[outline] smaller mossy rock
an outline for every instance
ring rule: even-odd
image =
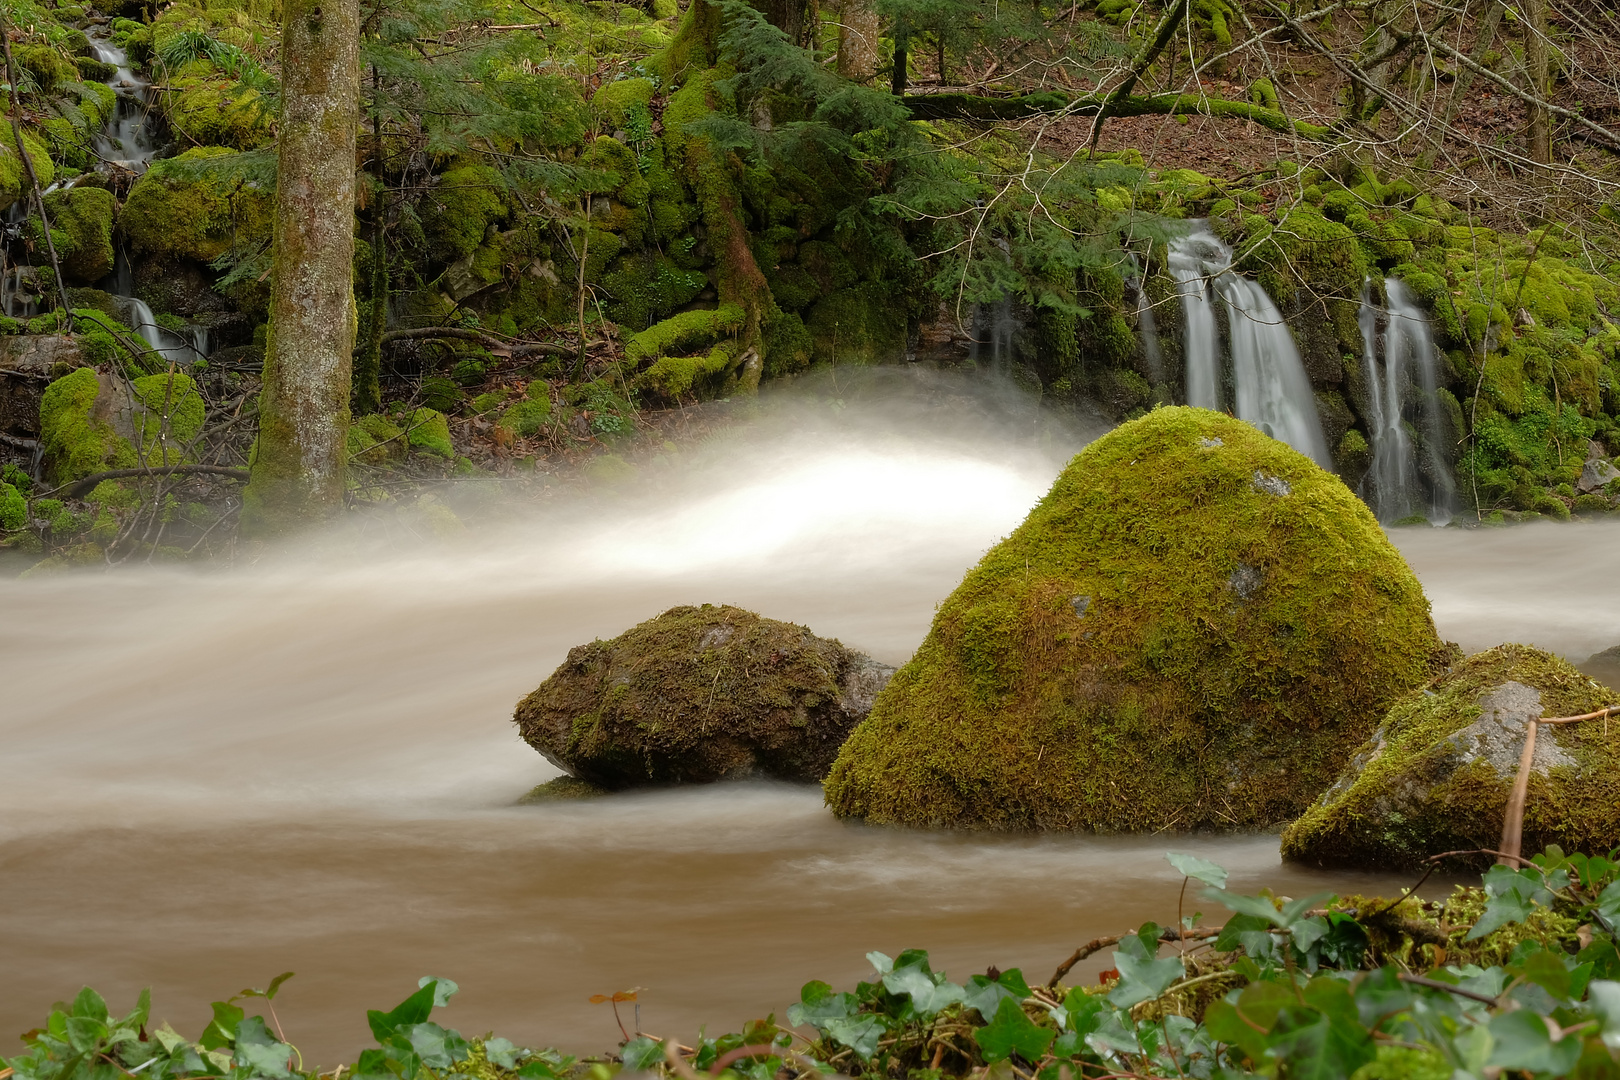
[[[205,418],[205,404],[194,382],[188,375],[161,373],[135,379],[131,384],[136,406],[132,411],[135,444],[142,463],[151,466],[182,463],[194,458],[195,444]]]
[[[235,246],[269,239],[274,197],[254,183],[232,175],[211,160],[229,156],[236,151],[222,147],[201,147],[155,163],[134,184],[119,216],[118,227],[130,244],[132,254],[185,257],[207,264]]]
[[[1205,409],[1158,408],[1092,443],[1074,459],[1020,527],[988,553],[939,609],[929,634],[844,747],[826,783],[827,802],[838,816],[914,826],[1115,831],[1268,827],[1296,817],[1334,777],[1394,699],[1426,680],[1443,651],[1418,582],[1364,504],[1337,479],[1304,456],[1242,422]]]
[[[23,493],[11,483],[0,481],[0,532],[11,532],[20,530],[28,524],[27,502]]]
[[[112,241],[115,201],[110,191],[95,186],[78,186],[49,194],[45,198],[56,256],[65,275],[75,282],[86,284],[97,281],[112,272],[115,257]],[[32,218],[28,225],[33,236],[40,234],[37,224]]]
[[[1579,715],[1620,703],[1620,695],[1554,655],[1528,646],[1508,644],[1465,658],[1433,684],[1410,692],[1391,707],[1380,726],[1312,807],[1282,832],[1283,858],[1314,865],[1388,869],[1425,867],[1429,856],[1445,852],[1497,848],[1530,719]],[[1523,851],[1539,851],[1555,843],[1568,852],[1604,854],[1620,845],[1620,748],[1600,721],[1539,727],[1523,823]],[[1493,860],[1487,855],[1464,860],[1482,866]]]
[[[526,742],[575,778],[609,789],[661,784],[704,783],[755,775],[809,782],[823,778],[849,732],[865,715],[893,670],[801,626],[768,619],[733,606],[677,607],[612,639],[575,647],[554,674],[518,705],[514,717]]]
[[[171,127],[192,145],[229,147],[246,151],[262,145],[272,137],[273,107],[257,91],[232,80],[207,64],[208,70],[185,73],[168,79],[162,97],[164,113]]]
[[[491,167],[483,165],[464,165],[447,170],[423,200],[420,214],[422,230],[433,260],[449,263],[472,256],[484,241],[490,226],[503,220],[507,212],[505,197],[506,185],[500,173]]]
[[[119,398],[108,379],[104,394],[104,380],[92,368],[80,368],[50,383],[41,398],[39,408],[44,474],[55,484],[67,483],[107,469],[132,468],[138,464],[132,444],[115,429],[115,422],[129,424],[130,403]]]
[[[596,91],[590,101],[591,110],[603,124],[621,128],[626,125],[630,111],[636,108],[647,109],[657,90],[652,80],[644,78],[626,78],[605,84]]]
[[[0,210],[5,210],[20,198],[28,188],[28,176],[18,149],[15,135],[9,123],[0,123]],[[42,189],[49,186],[55,178],[55,167],[47,145],[36,133],[24,130],[22,134],[22,143]]]
[[[417,408],[404,419],[403,424],[410,449],[426,455],[439,457],[453,461],[456,455],[450,436],[447,418],[444,414],[431,408]]]

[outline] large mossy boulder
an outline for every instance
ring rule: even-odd
[[[249,177],[233,173],[231,165],[216,159],[229,158],[235,151],[222,147],[198,147],[171,158],[155,162],[134,184],[118,218],[118,228],[128,240],[132,255],[185,258],[208,264],[233,249],[269,238],[274,195]]]
[[[612,639],[575,647],[554,674],[518,705],[514,717],[524,739],[552,762],[578,779],[609,789],[661,784],[702,783],[754,775],[809,782],[824,777],[848,733],[865,715],[893,670],[801,626],[767,619],[733,606],[677,607]]]
[[[49,384],[42,395],[38,409],[44,472],[54,483],[65,484],[102,471],[147,466],[155,469],[192,460],[205,416],[205,407],[193,380],[186,375],[162,373],[127,382],[83,366]]]
[[[1418,582],[1364,505],[1339,480],[1287,446],[1224,414],[1189,408],[1160,408],[1098,439],[1074,459],[1022,525],[990,552],[940,607],[928,636],[845,745],[826,784],[827,802],[839,816],[917,826],[1118,831],[1263,827],[1294,818],[1329,783],[1395,698],[1427,679],[1443,647]]]
[[[1282,852],[1286,859],[1327,866],[1394,868],[1424,866],[1429,855],[1498,847],[1507,805],[1531,718],[1575,716],[1620,703],[1620,696],[1558,657],[1528,646],[1508,644],[1465,658],[1435,683],[1412,691],[1393,705],[1372,737],[1356,752],[1338,779],[1304,815],[1282,832]],[[1541,725],[1537,735],[1523,826],[1522,851],[1535,852],[1555,843],[1568,852],[1605,853],[1620,845],[1620,745],[1602,719],[1569,725]],[[1483,865],[1494,860],[1483,855],[1460,861]]]

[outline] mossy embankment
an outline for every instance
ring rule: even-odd
[[[929,634],[847,742],[825,786],[834,813],[880,823],[1112,831],[1268,827],[1298,815],[1328,783],[1392,701],[1426,679],[1448,652],[1437,637],[1419,584],[1363,504],[1334,476],[1246,424],[1202,409],[1161,408],[1122,426],[1084,449],[1017,530],[992,550],[940,607]]]

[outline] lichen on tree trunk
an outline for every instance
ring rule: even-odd
[[[283,107],[278,136],[278,175],[270,313],[271,335],[266,355],[259,432],[242,518],[245,530],[262,535],[287,531],[340,510],[344,498],[352,349],[356,331],[352,278],[356,142],[359,119],[358,0],[284,0],[282,49]]]

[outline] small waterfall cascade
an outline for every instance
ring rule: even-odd
[[[1363,342],[1367,406],[1366,424],[1371,435],[1372,462],[1361,491],[1381,522],[1389,523],[1422,514],[1434,525],[1446,525],[1454,515],[1455,491],[1445,447],[1437,395],[1436,357],[1427,318],[1403,282],[1392,277],[1385,281],[1387,312],[1380,312],[1371,282],[1364,285],[1358,318]]]
[[[1013,337],[1019,326],[1010,298],[1004,298],[994,303],[978,304],[975,315],[970,358],[977,365],[998,373],[1005,373],[1011,366],[1013,359]]]
[[[1156,393],[1160,393],[1166,382],[1162,355],[1152,301],[1147,292],[1146,277],[1138,260],[1132,255],[1133,276],[1127,280],[1127,285],[1135,290],[1138,325],[1150,381]]]
[[[159,325],[153,312],[145,302],[133,296],[119,296],[126,324],[136,331],[146,345],[169,361],[184,365],[190,365],[206,356],[206,329],[200,328],[203,341],[190,341]]]
[[[0,313],[15,319],[31,319],[40,313],[39,297],[35,279],[30,276],[30,269],[22,266],[11,266],[0,277]]]
[[[115,114],[95,141],[94,149],[103,160],[135,173],[144,173],[160,147],[148,132],[149,94],[150,83],[133,73],[124,51],[106,38],[91,38],[91,45],[97,60],[117,66],[116,75],[107,83],[115,92],[117,99]]]
[[[1231,270],[1232,251],[1202,225],[1170,243],[1169,270],[1181,300],[1185,327],[1187,404],[1217,410],[1231,408],[1239,418],[1307,455],[1324,468],[1333,467],[1312,389],[1291,332],[1271,298],[1260,285]],[[1217,297],[1226,316],[1226,350],[1222,350],[1216,308]],[[1222,358],[1230,359],[1229,380],[1222,378]],[[1230,404],[1225,392],[1231,386]]]

